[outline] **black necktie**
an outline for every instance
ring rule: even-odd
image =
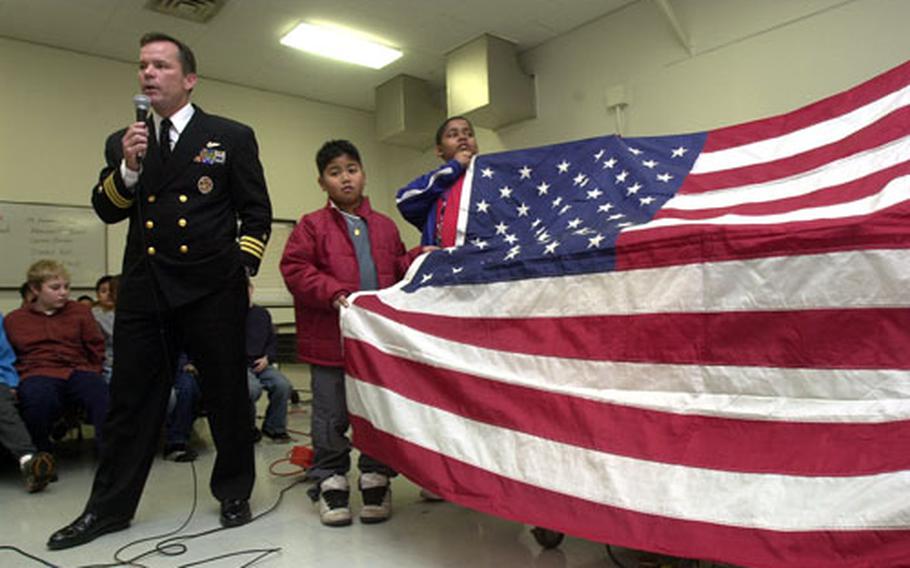
[[[162,161],[163,163],[167,162],[171,154],[170,137],[170,131],[171,123],[169,119],[163,119],[160,125],[159,139],[159,143]]]

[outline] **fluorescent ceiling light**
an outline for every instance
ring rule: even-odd
[[[280,39],[281,44],[307,52],[334,59],[344,61],[377,69],[384,67],[402,56],[402,52],[367,39],[354,33],[336,28],[324,27],[305,23],[301,23]]]

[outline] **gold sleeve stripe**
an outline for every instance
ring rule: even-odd
[[[261,260],[264,252],[263,250],[252,247],[245,243],[240,243],[240,247],[241,251],[245,252]]]
[[[132,206],[134,200],[125,198],[118,192],[114,180],[114,174],[112,173],[104,180],[103,185],[104,192],[113,205],[122,209],[126,209]]]
[[[265,249],[265,243],[253,237],[245,235],[246,236],[241,236],[240,241],[241,245],[245,245],[259,250],[260,255],[264,253]]]

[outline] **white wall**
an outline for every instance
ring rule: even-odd
[[[134,115],[131,99],[137,90],[136,67],[126,63],[0,38],[0,173],[0,200],[79,205],[88,205],[91,190],[103,165],[103,143],[109,133],[128,124]],[[373,114],[365,112],[201,78],[192,99],[209,113],[220,114],[245,122],[255,129],[276,218],[297,220],[301,214],[323,206],[326,198],[316,182],[315,152],[329,138],[348,138],[360,148],[368,175],[367,193],[377,209],[390,213],[394,208],[394,192],[400,180],[390,180],[389,171],[406,175],[407,164],[421,157],[417,151],[380,145],[374,141]],[[119,273],[126,230],[126,222],[109,227],[108,272]],[[19,305],[16,291],[0,291],[0,311],[7,312]]]
[[[903,62],[910,53],[910,2],[903,0],[672,0],[671,4],[695,46],[693,56],[684,47],[654,1],[643,0],[520,55],[521,64],[535,77],[538,117],[495,131],[477,131],[482,152],[541,145],[615,132],[615,121],[604,105],[605,90],[623,84],[632,100],[625,112],[625,136],[668,134],[709,129],[785,112],[839,92]],[[103,137],[131,119],[130,99],[136,88],[135,69],[131,65],[0,38],[0,199],[84,205],[101,164]],[[324,200],[315,183],[314,152],[327,138],[349,138],[362,149],[368,177],[368,192],[377,208],[398,219],[406,244],[415,245],[419,235],[394,212],[394,189],[439,162],[430,150],[421,153],[374,142],[372,114],[321,103],[202,79],[193,99],[211,113],[221,113],[251,124],[257,130],[276,217],[296,218],[303,212],[321,206]],[[122,234],[112,231],[110,269],[116,271],[122,246]],[[0,309],[8,311],[15,294],[0,291]]]

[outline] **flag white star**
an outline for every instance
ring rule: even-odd
[[[561,197],[562,196],[558,197],[552,201],[552,207],[555,208],[559,206],[562,202],[563,198]]]
[[[649,205],[654,202],[656,198],[652,196],[648,196],[639,199],[641,206],[644,206]]]
[[[650,169],[653,169],[659,163],[652,159],[649,159],[642,162],[642,165]]]
[[[605,161],[604,162],[603,169],[614,168],[617,162],[616,158],[612,157],[611,158]]]
[[[635,194],[642,188],[641,184],[636,182],[636,183],[631,186],[630,185],[627,189],[627,196],[630,196]]]
[[[617,220],[622,218],[626,216],[625,215],[621,213],[615,213],[617,214],[610,215],[608,218],[609,221]]]
[[[575,217],[577,218],[575,218],[568,222],[567,227],[571,229],[575,229],[576,228],[582,223],[582,219]]]
[[[631,153],[636,156],[641,154],[643,152],[640,150],[629,146],[628,151]]]
[[[533,170],[526,165],[519,170],[520,175],[520,179],[530,179]]]
[[[598,212],[609,212],[614,206],[611,202],[607,202],[598,207]]]
[[[557,165],[557,169],[560,174],[568,172],[569,167],[571,164],[565,160],[564,160],[559,164]]]
[[[573,231],[573,234],[583,236],[595,232],[591,229],[587,227],[581,227],[583,228]]]
[[[587,248],[593,248],[591,247],[599,248],[601,243],[605,238],[602,234],[598,233],[597,235],[589,239],[589,243]]]
[[[625,170],[622,171],[622,172],[615,177],[616,183],[621,183],[625,181],[629,174],[629,172]]]
[[[587,198],[590,199],[596,199],[604,193],[598,188],[596,188],[592,190],[587,192]]]
[[[632,226],[636,223],[630,222],[625,222],[617,224],[617,227],[622,228]]]
[[[481,173],[483,178],[492,179],[494,172],[491,168],[487,167],[480,171],[482,172]]]
[[[601,149],[593,156],[595,161],[599,161],[602,156],[604,155],[605,151],[604,149]]]
[[[432,279],[432,273],[428,273],[421,276],[421,283],[425,283]]]
[[[555,254],[555,252],[556,248],[560,245],[560,241],[553,241],[544,248],[544,254]]]
[[[455,274],[459,273],[463,271],[463,267],[454,267],[453,265],[452,269],[452,273]]]
[[[504,258],[504,260],[510,260],[514,258],[519,254],[520,250],[520,245],[517,245],[511,248],[510,248],[507,254]]]
[[[578,185],[582,183],[586,180],[586,176],[584,174],[580,173],[573,179],[573,185]]]
[[[539,196],[540,196],[544,195],[548,193],[548,190],[551,186],[545,182],[543,182],[537,186],[537,188]]]
[[[502,239],[505,241],[509,244],[514,244],[518,241],[518,237],[516,235],[512,234],[508,234]]]
[[[500,197],[504,199],[510,197],[512,193],[512,189],[509,186],[505,186],[499,189],[500,195]]]
[[[479,238],[477,238],[470,242],[475,246],[482,250],[484,249],[488,246],[488,242]]]
[[[485,213],[489,210],[490,204],[484,200],[482,200],[476,204],[477,206],[477,211],[480,213]]]
[[[517,209],[517,214],[519,217],[523,217],[528,215],[530,208],[524,203],[522,203]]]
[[[543,230],[537,237],[538,242],[544,243],[550,240],[552,236],[547,232],[549,231]]]
[[[571,209],[572,207],[573,206],[569,204],[565,204],[560,210],[558,214],[561,215],[565,213]]]
[[[507,233],[509,227],[502,221],[500,221],[495,227],[497,236],[498,235],[503,235]]]
[[[656,176],[658,180],[665,183],[670,181],[675,176],[673,176],[667,172],[660,174]]]
[[[672,150],[672,152],[671,157],[675,158],[680,157],[682,157],[687,153],[688,149],[682,146],[679,147]]]

